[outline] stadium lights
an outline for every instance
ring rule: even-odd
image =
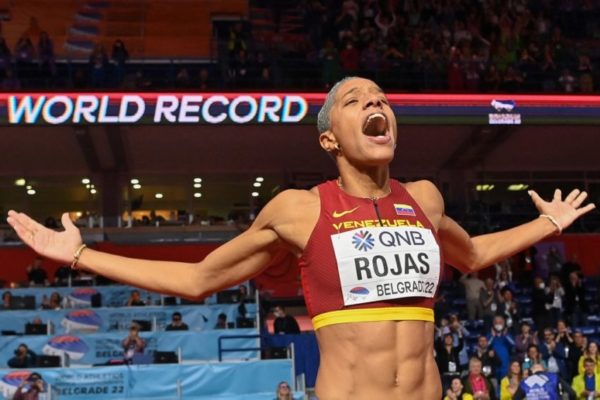
[[[476,191],[490,191],[494,189],[495,185],[491,184],[479,184],[477,185],[476,186]]]
[[[261,184],[264,180],[264,178],[259,176],[259,177],[256,178],[256,182],[261,182]]]
[[[161,199],[165,196],[161,193],[156,193],[154,197],[157,199]]]
[[[134,178],[130,180],[130,182],[132,185],[136,185],[139,184],[139,179],[135,178]]]
[[[26,184],[26,179],[24,178],[19,178],[14,181],[14,184],[17,186],[25,186]]]
[[[97,192],[97,190],[93,188],[90,190],[91,195],[92,194],[96,194]]]
[[[36,191],[35,190],[31,188],[32,189],[28,189],[27,192],[28,195],[35,195],[36,193]]]
[[[26,190],[29,190],[33,188],[31,185],[27,185],[26,188]]]
[[[258,182],[254,182],[253,185],[255,187],[261,187],[261,183],[257,181]]]
[[[84,178],[81,180],[82,184],[86,185],[91,183],[89,182],[91,182],[89,178]]]
[[[259,193],[257,192],[253,192],[251,193],[252,197],[258,197],[259,195]]]
[[[194,197],[197,198],[201,198],[202,196],[203,195],[199,192],[195,192],[197,193],[194,193]]]
[[[512,184],[508,186],[507,190],[510,191],[520,191],[527,190],[529,187],[529,185],[525,184]]]
[[[134,183],[133,188],[137,190],[140,189],[141,189],[142,185],[141,187],[141,184],[137,183],[139,184],[135,184]]]
[[[202,186],[202,184],[200,183],[194,183],[193,187],[196,188],[201,188]]]
[[[193,179],[194,183],[200,183],[202,182],[202,178],[198,177],[197,177]]]

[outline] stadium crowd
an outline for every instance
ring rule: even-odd
[[[460,277],[460,285],[452,284],[447,285],[436,307],[436,359],[447,399],[496,399],[507,400],[527,397],[527,391],[533,389],[524,381],[529,377],[543,377],[542,385],[536,389],[574,399],[594,399],[600,397],[600,356],[598,352],[598,281],[583,279],[579,265],[574,262],[564,262],[558,249],[551,247],[538,263],[522,266],[511,260],[497,264],[495,274],[482,280],[476,273]]]
[[[182,88],[199,90],[238,88],[327,88],[344,75],[359,75],[373,78],[384,87],[414,91],[491,92],[546,92],[587,93],[595,91],[599,79],[600,5],[593,0],[560,2],[545,0],[484,1],[466,0],[306,0],[276,8],[279,20],[284,13],[302,17],[303,25],[283,34],[279,29],[265,40],[259,24],[253,24],[252,16],[245,22],[232,23],[227,33],[220,36],[219,57],[206,63],[171,63],[130,60],[126,40],[115,40],[110,51],[98,43],[84,63],[56,59],[53,41],[43,30],[43,22],[33,24],[16,43],[8,43],[0,37],[0,73],[2,90],[17,90],[23,88],[120,88],[132,90],[163,88]]]

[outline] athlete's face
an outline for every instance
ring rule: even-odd
[[[329,135],[330,139],[338,143],[345,158],[358,164],[370,166],[387,165],[393,158],[397,135],[397,127],[395,117],[381,88],[368,79],[356,78],[345,82],[340,86],[336,94],[335,102],[330,114],[331,129],[323,135]]]

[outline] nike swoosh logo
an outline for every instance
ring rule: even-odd
[[[334,211],[332,215],[334,219],[335,218],[339,218],[346,215],[351,213],[357,210],[360,206],[358,206],[354,208],[353,209],[340,212]]]

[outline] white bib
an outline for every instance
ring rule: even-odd
[[[439,247],[431,230],[417,227],[372,227],[356,229],[331,236],[341,284],[342,296],[345,306],[387,300],[414,297],[433,298],[437,290],[440,271],[440,254]]]

